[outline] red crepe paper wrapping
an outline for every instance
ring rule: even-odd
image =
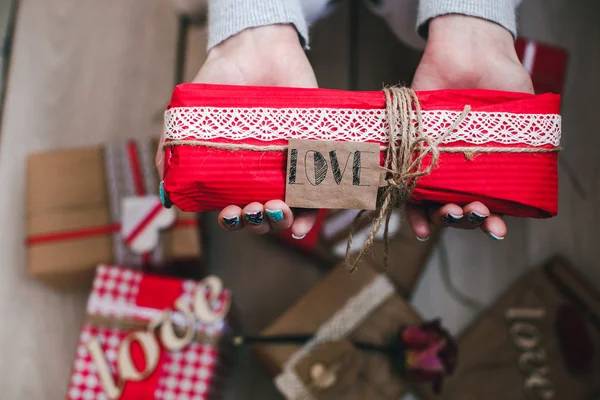
[[[184,84],[176,87],[166,114],[166,140],[200,140],[205,142],[262,145],[286,145],[289,137],[337,140],[360,140],[387,137],[384,120],[373,123],[373,114],[381,115],[385,105],[384,92],[355,92],[321,89],[250,87],[195,84]],[[557,152],[498,153],[481,153],[470,159],[460,153],[443,153],[431,174],[420,179],[410,199],[413,203],[449,203],[466,204],[473,201],[482,201],[494,212],[513,216],[545,218],[556,215],[558,206]],[[451,125],[467,104],[472,110],[453,134],[454,139],[448,143],[444,140],[439,147],[516,147],[553,149],[559,145],[560,135],[559,96],[552,94],[537,95],[485,90],[443,90],[417,93],[429,134],[440,134]],[[199,212],[220,209],[231,204],[244,206],[254,201],[262,202],[285,198],[285,170],[287,153],[283,151],[226,150],[200,146],[176,145],[165,149],[164,188],[171,202],[182,210]],[[322,115],[328,113],[344,123],[337,125]],[[280,111],[274,118],[264,114],[264,109]]]
[[[146,274],[131,269],[102,265],[97,268],[92,291],[87,304],[87,316],[119,319],[130,319],[147,322],[165,309],[172,308],[177,299],[181,299],[187,306],[191,306],[193,295],[198,285],[197,281],[174,279],[156,275]],[[193,342],[178,352],[168,352],[160,342],[160,353],[157,366],[151,374],[141,381],[127,381],[118,400],[161,400],[185,398],[201,400],[219,398],[224,370],[223,360],[227,353],[224,339],[221,344]],[[98,372],[86,345],[95,337],[100,341],[104,356],[117,383],[117,361],[119,346],[131,331],[112,325],[97,325],[87,321],[82,328],[67,396],[68,400],[107,400]],[[216,341],[230,333],[230,326],[226,319],[209,324],[197,321],[197,331]],[[130,349],[132,361],[137,368],[142,368],[145,364],[140,344],[132,343]],[[230,293],[225,290],[218,300],[222,304],[229,301]]]

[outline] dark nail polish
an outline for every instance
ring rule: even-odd
[[[264,217],[262,211],[258,211],[256,212],[245,212],[245,219],[251,224],[256,225],[260,225],[263,221]]]
[[[467,218],[469,223],[476,224],[480,224],[487,219],[487,217],[489,216],[480,214],[475,211],[474,211],[470,213],[469,214]]]
[[[443,222],[446,224],[453,224],[461,220],[464,217],[461,215],[459,216],[451,214],[452,213],[447,213],[443,218]]]
[[[501,237],[497,236],[494,234],[490,232],[488,232],[488,236],[493,239],[497,241],[500,241],[504,239],[504,237]]]
[[[230,217],[222,217],[223,224],[227,227],[230,228],[232,228],[238,225],[240,221],[240,217],[238,216],[234,216]]]

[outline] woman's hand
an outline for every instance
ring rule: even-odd
[[[290,25],[273,25],[247,29],[211,49],[205,62],[193,82],[202,83],[265,86],[310,87],[318,87],[314,73],[301,45],[295,28]],[[295,214],[283,201],[273,200],[263,204],[256,202],[247,205],[243,209],[234,205],[227,206],[218,214],[219,225],[230,231],[246,228],[257,234],[264,234],[272,229],[282,230],[291,228],[294,236],[300,238],[307,234],[315,223],[317,211],[311,210],[296,210]],[[156,164],[162,177],[163,171],[163,162],[162,137],[156,159]]]
[[[531,78],[521,64],[516,54],[512,35],[501,26],[481,19],[459,15],[449,15],[436,18],[430,22],[428,43],[414,78],[412,88],[417,91],[426,90],[473,88],[533,93]],[[468,229],[480,228],[495,240],[502,240],[508,231],[500,215],[491,214],[489,209],[481,202],[473,202],[463,207],[453,204],[447,204],[434,210],[411,204],[407,205],[407,218],[418,238],[425,240],[431,232],[430,224]]]

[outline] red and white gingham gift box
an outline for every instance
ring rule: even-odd
[[[97,367],[88,348],[90,341],[95,338],[100,342],[106,362],[109,366],[115,383],[119,383],[117,360],[120,345],[133,330],[117,326],[113,323],[94,323],[95,318],[101,321],[122,321],[149,322],[168,308],[172,309],[177,299],[192,309],[193,297],[200,283],[192,280],[181,280],[146,274],[125,268],[100,265],[97,270],[92,292],[89,298],[87,308],[88,319],[82,328],[67,396],[67,400],[110,400],[102,386]],[[224,344],[227,340],[218,341],[231,331],[227,319],[221,319],[213,323],[206,323],[196,320],[196,334],[209,339],[205,343],[195,340],[178,352],[169,351],[160,341],[159,334],[155,335],[160,348],[157,366],[148,376],[137,382],[125,381],[119,400],[205,400],[219,397],[219,382],[223,380],[218,373],[223,370]],[[138,370],[144,370],[146,362],[140,344],[133,342],[129,348],[133,363]],[[216,309],[229,305],[230,293],[224,289],[215,302],[210,305]],[[175,310],[170,319],[177,325],[177,317],[184,317]]]

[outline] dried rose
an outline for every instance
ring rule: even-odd
[[[402,328],[399,333],[399,339],[404,357],[404,370],[406,377],[410,380],[420,382],[432,382],[434,391],[440,393],[444,377],[452,374],[456,366],[458,348],[454,340],[447,330],[442,327],[439,318],[431,321],[422,323],[421,325],[409,326]]]

